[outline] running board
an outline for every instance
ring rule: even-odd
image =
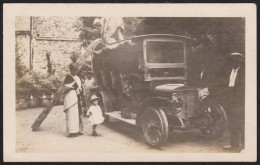
[[[136,125],[136,120],[134,119],[126,119],[121,117],[121,111],[114,111],[112,112],[106,112],[105,115],[107,115],[111,117],[115,118],[119,120],[127,123],[132,125]]]

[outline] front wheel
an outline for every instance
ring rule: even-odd
[[[227,122],[226,115],[224,109],[219,105],[211,104],[204,107],[203,110],[204,111],[201,120],[202,126],[200,129],[202,134],[207,137],[209,138],[220,137],[225,133],[225,130]]]
[[[167,140],[168,136],[169,129],[168,128],[168,123],[167,118],[164,112],[160,109],[149,107],[150,108],[146,108],[142,116],[142,129],[144,137],[148,144],[154,147],[159,147],[165,144]]]

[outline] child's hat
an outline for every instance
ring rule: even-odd
[[[90,101],[92,101],[100,98],[95,95],[92,95],[90,99]]]

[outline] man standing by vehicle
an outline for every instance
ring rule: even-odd
[[[225,107],[227,112],[227,116],[229,121],[230,145],[226,146],[224,146],[224,149],[232,150],[236,150],[243,149],[244,147],[244,133],[245,122],[244,124],[245,116],[245,76],[244,59],[245,59],[244,55],[243,55],[239,53],[232,53],[229,57],[229,59],[231,63],[231,68],[228,70],[226,78],[227,79],[226,83],[227,89],[225,90],[226,102],[226,106]]]

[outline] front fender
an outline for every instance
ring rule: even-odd
[[[226,112],[222,105],[215,99],[209,96],[205,98],[201,101],[201,105],[200,105],[201,107],[206,106],[210,106],[208,105],[215,106],[216,106],[219,111],[223,116],[225,119],[225,120],[229,120],[227,118]]]
[[[161,97],[155,97],[147,99],[143,102],[143,103],[139,112],[137,116],[136,121],[137,126],[141,126],[142,120],[142,115],[145,109],[149,107],[153,107],[157,108],[163,106],[167,106],[171,104],[171,103],[168,99]]]
[[[109,92],[104,91],[100,91],[100,94],[102,98],[102,105],[104,109],[104,113],[106,112],[110,112],[114,110],[113,104],[115,100],[115,96]]]

